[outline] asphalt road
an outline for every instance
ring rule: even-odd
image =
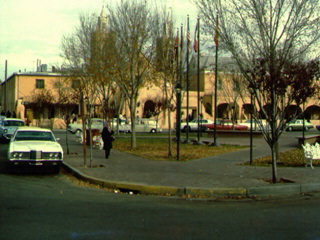
[[[264,201],[242,200],[207,201],[203,199],[189,199],[119,194],[76,184],[68,177],[62,173],[57,175],[47,172],[24,171],[11,172],[5,165],[7,144],[0,144],[0,240],[73,239],[191,239],[315,239],[320,239],[319,219],[320,211],[320,195],[306,196],[293,199],[275,199]]]

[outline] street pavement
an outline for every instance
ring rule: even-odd
[[[56,136],[60,138],[65,152],[64,161],[64,168],[79,178],[115,191],[145,194],[176,195],[182,195],[216,197],[249,197],[291,195],[320,191],[320,168],[316,166],[314,170],[309,167],[277,167],[278,178],[285,179],[285,183],[272,184],[268,181],[272,178],[272,167],[256,167],[239,165],[248,161],[250,157],[250,148],[224,154],[199,159],[187,162],[158,161],[150,160],[131,154],[112,149],[109,159],[105,159],[103,150],[93,148],[92,158],[88,147],[87,151],[86,166],[92,163],[92,167],[85,167],[82,144],[76,142],[76,136],[68,133],[69,153],[67,155],[65,133],[61,131],[55,131]],[[302,132],[284,132],[280,141],[280,150],[284,151],[298,147],[297,136],[301,136]],[[253,155],[254,159],[270,155],[270,149],[263,138],[253,138]],[[225,144],[249,145],[251,139],[247,136],[239,138],[217,138],[220,144]],[[204,136],[200,137],[202,141],[212,141],[213,139]],[[318,130],[312,130],[307,134],[319,134]]]

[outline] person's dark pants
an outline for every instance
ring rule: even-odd
[[[105,150],[105,158],[108,158],[109,157],[111,148],[106,147]]]

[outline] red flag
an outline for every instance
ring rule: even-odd
[[[194,41],[194,45],[193,48],[194,46],[194,51],[197,52],[198,52],[199,48],[198,39],[199,26],[197,25],[199,25],[199,21],[198,21],[196,26],[195,33]]]
[[[220,32],[219,27],[219,23],[218,18],[217,16],[216,23],[216,27],[215,32],[214,41],[217,47],[219,44],[219,30]]]
[[[187,31],[187,35],[186,33],[187,37],[186,35],[187,41],[187,51],[190,52],[190,45],[191,41],[190,34],[189,24],[188,22]],[[189,22],[189,17],[188,20]]]

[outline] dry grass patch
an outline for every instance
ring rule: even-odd
[[[280,160],[277,164],[278,166],[291,167],[301,167],[305,166],[305,162],[304,151],[301,149],[292,149],[294,150],[290,150],[280,153]],[[265,157],[254,160],[252,166],[272,166],[272,162],[271,155],[266,157]],[[314,161],[313,164],[315,166],[320,166],[320,161]],[[250,165],[249,161],[246,163],[242,165]]]
[[[114,148],[118,150],[128,152],[151,160],[172,161],[176,161],[176,153],[177,143],[173,142],[172,153],[172,157],[168,157],[168,139],[162,138],[151,138],[137,139],[137,148],[131,149],[131,138],[117,138],[114,144]],[[212,156],[243,149],[248,147],[243,146],[227,145],[222,145],[218,147],[213,147],[206,145],[198,145],[186,144],[180,143],[180,161],[188,161],[206,157]]]

